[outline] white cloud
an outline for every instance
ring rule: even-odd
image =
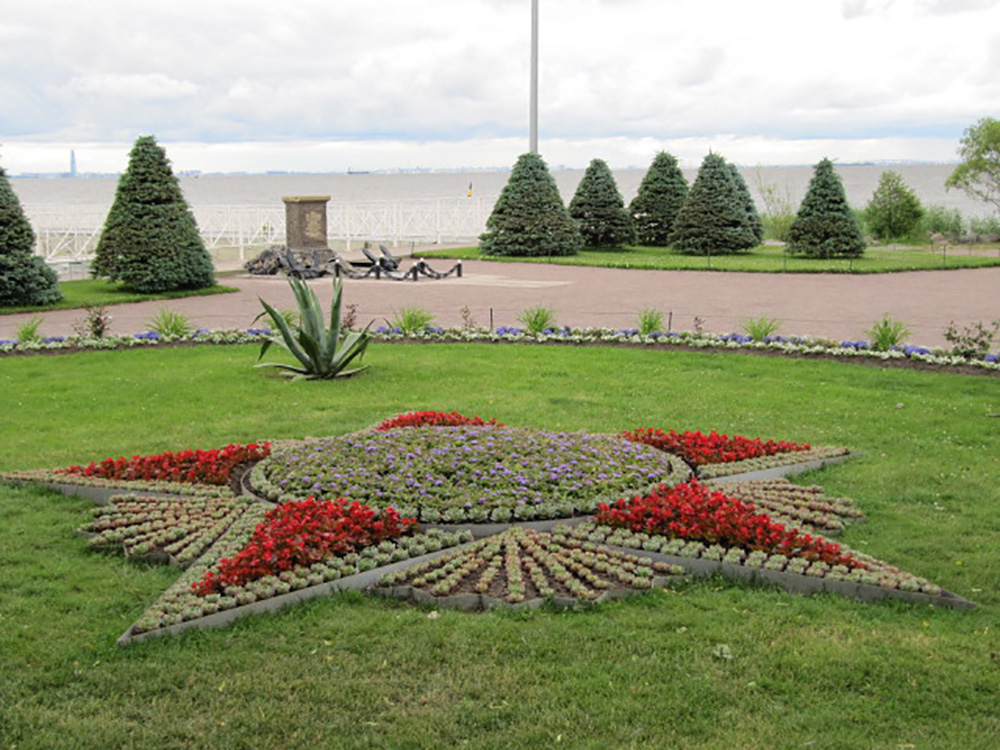
[[[72,78],[62,90],[63,95],[73,96],[81,94],[102,97],[109,97],[137,101],[172,99],[192,96],[200,91],[200,87],[189,81],[178,80],[161,73],[137,74],[113,74],[91,74]]]
[[[102,0],[100,12],[80,12],[78,3],[64,0],[6,0],[0,27],[0,141],[46,142],[130,142],[137,134],[153,132],[164,142],[381,142],[418,143],[472,142],[523,137],[527,130],[529,7],[528,0],[298,0],[281,4],[259,0],[173,0],[169,5]],[[767,8],[737,0],[541,0],[540,128],[543,144],[609,142],[614,139],[706,142],[730,135],[771,155],[771,142],[856,141],[871,149],[900,138],[952,138],[956,144],[963,128],[985,115],[1000,91],[995,72],[1000,51],[1000,1],[991,0],[768,0]]]

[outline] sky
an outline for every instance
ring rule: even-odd
[[[10,173],[68,171],[72,149],[80,172],[121,172],[136,136],[154,134],[178,170],[263,172],[509,167],[528,148],[531,0],[174,0],[152,3],[133,0],[0,0],[0,164]],[[697,166],[709,149],[743,165],[811,164],[826,156],[841,161],[953,161],[964,129],[986,116],[996,116],[1000,90],[1000,0],[539,0],[539,150],[550,166],[582,167],[600,157],[614,168],[645,167],[661,149],[677,155],[683,166]]]

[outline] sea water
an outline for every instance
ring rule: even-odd
[[[458,172],[327,174],[241,174],[184,176],[179,179],[186,198],[192,206],[260,206],[281,207],[284,196],[329,195],[332,202],[403,201],[471,197],[496,199],[510,175],[507,171]],[[944,183],[955,167],[948,164],[906,164],[902,165],[837,165],[850,205],[862,209],[870,200],[882,173],[888,169],[898,172],[924,205],[939,205],[960,210],[965,217],[992,214],[991,206],[971,199],[960,190],[946,190]],[[9,180],[24,206],[109,206],[113,202],[117,177],[15,178]],[[761,213],[768,209],[761,193],[774,194],[794,211],[806,192],[814,169],[808,166],[740,168]],[[645,169],[614,170],[617,186],[626,202],[634,197],[645,174]],[[551,171],[565,202],[569,201],[584,173],[583,169]],[[697,169],[683,170],[689,183],[695,179]]]

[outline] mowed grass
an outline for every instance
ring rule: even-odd
[[[887,370],[853,364],[686,352],[506,345],[374,345],[369,351],[370,372],[342,382],[292,384],[253,368],[257,347],[209,347],[0,358],[0,412],[5,416],[0,468],[38,468],[183,447],[216,447],[232,441],[344,433],[410,409],[454,410],[531,426],[606,431],[645,426],[710,430],[851,446],[864,456],[802,479],[856,500],[869,519],[847,531],[844,541],[980,603],[971,614],[896,603],[866,605],[831,596],[802,597],[714,579],[577,613],[471,614],[427,611],[351,593],[210,630],[118,649],[113,642],[177,575],[175,569],[141,566],[91,552],[73,532],[87,517],[89,503],[38,490],[0,486],[0,748],[190,747],[474,748],[995,748],[1000,731],[1000,598],[997,547],[1000,523],[996,457],[1000,451],[1000,391],[995,377]],[[714,655],[723,643],[733,658]]]
[[[985,267],[1000,265],[1000,246],[986,246],[974,248],[952,247],[944,251],[927,247],[898,248],[868,247],[861,259],[811,259],[785,254],[783,246],[757,246],[747,254],[715,256],[694,256],[677,253],[669,248],[629,247],[619,250],[584,250],[575,255],[551,258],[508,258],[483,255],[477,247],[421,251],[418,255],[426,259],[445,258],[517,262],[532,262],[601,267],[670,270],[704,270],[773,273],[785,272],[806,273],[879,273]]]
[[[107,281],[106,279],[86,279],[59,282],[59,287],[63,294],[63,299],[51,305],[35,306],[0,307],[0,315],[29,312],[44,312],[50,310],[83,308],[89,306],[95,307],[162,299],[176,299],[195,296],[204,296],[236,292],[236,288],[220,285],[203,289],[174,291],[152,294],[143,294],[124,290],[120,283]]]

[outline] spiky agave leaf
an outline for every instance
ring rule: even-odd
[[[327,379],[352,375],[363,370],[366,366],[346,370],[347,366],[355,359],[363,355],[370,340],[369,330],[371,323],[361,332],[353,332],[340,342],[340,315],[342,296],[342,284],[338,279],[334,279],[334,295],[331,309],[329,330],[324,324],[322,307],[314,291],[299,279],[289,279],[299,310],[299,324],[291,324],[273,307],[261,299],[265,312],[273,321],[280,335],[273,335],[263,342],[258,359],[262,358],[273,343],[289,351],[302,365],[297,366],[280,363],[260,363],[256,367],[277,367],[295,379]]]

